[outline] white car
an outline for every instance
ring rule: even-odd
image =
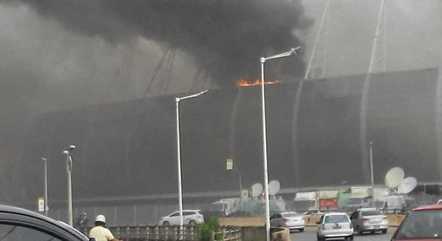
[[[204,218],[202,214],[201,215],[200,210],[183,210],[183,224],[193,225],[198,224],[204,223]],[[179,211],[175,211],[166,216],[162,217],[159,222],[159,225],[180,225],[180,213]]]
[[[375,233],[376,231],[380,231],[385,234],[388,229],[388,222],[387,217],[380,212],[380,211],[375,208],[361,208],[354,212],[351,216],[351,220],[356,232],[360,233],[367,232]]]
[[[282,213],[277,213],[273,215],[270,217],[271,225],[273,227],[285,227],[289,229],[290,231],[297,230],[301,232],[303,232],[305,227],[304,216],[299,214],[295,212],[280,212]]]
[[[354,232],[352,224],[349,217],[346,213],[340,212],[334,212],[330,213],[327,213],[323,215],[318,223],[319,224],[317,236],[317,241],[324,241],[328,239],[332,239],[334,240],[338,239],[349,240],[353,240],[353,232]]]

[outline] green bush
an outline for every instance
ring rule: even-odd
[[[218,231],[219,230],[219,226],[218,219],[215,217],[210,217],[206,222],[200,225],[200,233],[201,241],[211,241],[212,235],[213,233]],[[223,237],[215,237],[215,240],[219,240]]]

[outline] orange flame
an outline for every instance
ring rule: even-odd
[[[262,81],[260,80],[246,80],[242,79],[238,81],[237,82],[237,86],[242,87],[250,87],[257,86],[261,85]],[[281,82],[277,80],[272,80],[274,81],[265,81],[264,84],[267,85],[274,84],[278,84]]]

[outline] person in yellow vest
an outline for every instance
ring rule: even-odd
[[[113,234],[110,231],[110,230],[105,227],[106,225],[106,220],[105,216],[100,214],[100,215],[97,216],[95,222],[95,226],[90,230],[89,235],[90,238],[94,238],[97,241],[121,241],[119,240],[114,238]]]

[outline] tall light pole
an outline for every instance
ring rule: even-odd
[[[369,153],[370,169],[370,178],[371,182],[372,196],[374,193],[374,174],[373,157],[373,143],[371,140],[369,143]]]
[[[270,235],[270,211],[269,198],[268,175],[267,149],[267,142],[266,119],[265,95],[265,72],[264,66],[266,62],[270,60],[288,57],[296,53],[296,51],[300,49],[299,45],[298,47],[290,49],[290,50],[279,54],[267,57],[260,57],[261,69],[261,96],[262,118],[262,133],[263,151],[264,173],[264,178],[265,200],[265,212],[266,240],[269,241],[271,240]]]
[[[48,179],[47,162],[47,158],[43,157],[41,157],[42,162],[43,160],[44,168],[44,215],[47,216],[48,216]]]
[[[73,150],[77,147],[74,145],[70,145],[68,148],[63,151],[63,154],[67,155],[66,156],[66,161],[67,181],[67,192],[68,212],[68,224],[72,226],[73,226],[73,209],[72,190],[72,154]]]
[[[182,180],[181,159],[181,154],[180,133],[180,112],[179,105],[181,101],[197,97],[206,93],[209,90],[205,90],[191,95],[181,97],[177,97],[175,98],[176,110],[176,125],[177,157],[178,187],[178,195],[180,219],[180,228],[182,228],[184,222],[183,219],[183,212],[182,191]]]

